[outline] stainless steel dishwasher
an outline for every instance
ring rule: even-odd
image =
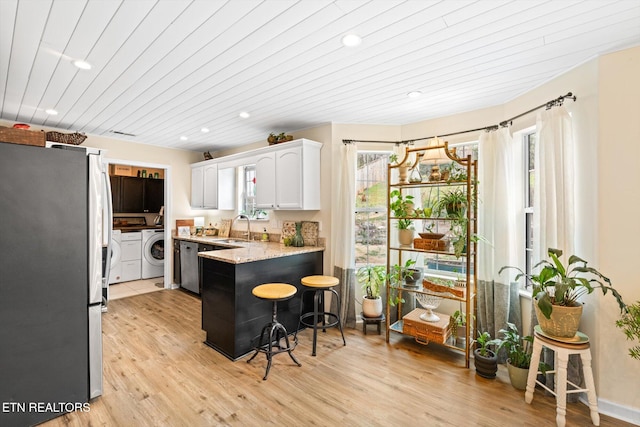
[[[181,287],[197,294],[200,294],[199,283],[198,252],[198,243],[182,241],[180,246]]]

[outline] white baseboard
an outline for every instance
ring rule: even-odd
[[[636,425],[640,426],[640,409],[624,406],[614,402],[609,401],[605,399],[598,398],[598,413],[605,415]],[[589,405],[583,393],[579,399],[584,405]]]

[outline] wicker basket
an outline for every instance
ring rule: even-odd
[[[66,134],[59,132],[53,131],[49,131],[51,132],[46,132],[46,137],[47,141],[67,144],[74,145],[80,145],[87,137],[86,135],[79,133]]]
[[[443,240],[434,239],[415,238],[413,242],[414,249],[430,250],[437,251],[445,251],[447,242]]]
[[[424,344],[431,342],[442,344],[446,342],[449,337],[451,332],[450,323],[450,316],[439,313],[436,314],[441,318],[438,322],[427,322],[418,317],[427,311],[423,309],[417,308],[412,311],[403,317],[403,333],[414,337],[417,342]]]

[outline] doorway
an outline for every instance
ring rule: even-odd
[[[171,237],[171,229],[170,225],[172,220],[171,190],[172,186],[171,166],[169,165],[128,160],[106,158],[104,160],[107,170],[110,170],[112,165],[115,166],[125,167],[129,166],[136,169],[144,169],[148,171],[155,170],[159,170],[164,177],[164,186],[163,190],[164,198],[164,215],[163,219],[164,229],[164,237],[165,247],[170,247]],[[171,268],[173,260],[173,251],[165,248],[164,252],[165,258],[163,273],[163,289],[172,289],[172,284]],[[152,212],[148,214],[155,216],[159,212]],[[159,282],[157,277],[154,282]]]

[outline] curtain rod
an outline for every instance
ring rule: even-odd
[[[544,107],[548,110],[554,106],[561,106],[566,98],[576,101],[577,97],[571,93],[573,92],[568,92],[568,93],[531,109],[501,122],[497,125],[493,125],[485,127],[445,134],[441,134],[428,137],[417,138],[412,140],[394,141],[359,140],[343,139],[343,144],[349,144],[357,142],[364,143],[376,143],[393,144],[398,145],[403,144],[412,145],[416,141],[431,139],[437,137],[444,137],[479,131],[483,130],[488,132],[496,130],[502,127],[510,126],[514,120],[524,116]]]

